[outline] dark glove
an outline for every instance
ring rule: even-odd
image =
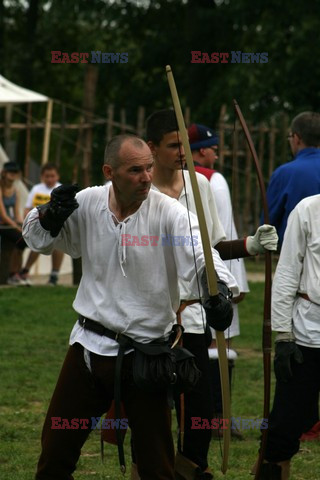
[[[232,297],[232,293],[226,284],[220,280],[217,281],[218,295],[214,296],[209,295],[207,283],[206,273],[204,270],[201,280],[203,289],[204,299],[202,304],[205,310],[207,323],[216,330],[221,331],[225,331],[231,325],[233,317],[233,310],[231,301]]]
[[[303,364],[303,356],[301,351],[294,341],[278,341],[275,345],[275,349],[274,368],[276,379],[283,382],[287,382],[293,377],[291,366],[291,362],[294,361],[299,364]]]
[[[77,184],[72,185],[62,185],[54,189],[51,194],[50,202],[36,208],[39,210],[39,220],[42,227],[46,230],[50,231],[51,237],[56,237],[59,233],[65,221],[79,205],[75,197],[75,196],[79,189]]]

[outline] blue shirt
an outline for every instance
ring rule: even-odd
[[[320,193],[320,148],[309,147],[299,151],[293,161],[287,163],[277,168],[272,174],[267,191],[267,199],[270,216],[270,224],[276,227],[279,238],[279,246],[282,245],[284,233],[287,225],[288,216],[294,208],[303,198]]]

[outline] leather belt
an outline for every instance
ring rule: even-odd
[[[298,292],[298,296],[299,296],[304,299],[310,302],[316,304],[314,305],[320,306],[320,304],[317,303],[312,301],[309,297],[308,294],[304,293]]]
[[[80,325],[81,326],[85,329],[93,332],[101,336],[107,336],[107,337],[112,339],[118,341],[118,340],[120,333],[116,332],[113,331],[105,327],[97,322],[87,318],[79,314],[78,321]]]

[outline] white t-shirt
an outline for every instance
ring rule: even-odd
[[[51,188],[47,187],[45,183],[41,183],[34,185],[28,195],[27,200],[25,207],[25,208],[30,209],[44,204],[50,201],[51,193],[53,189],[61,185],[62,184],[58,182]]]

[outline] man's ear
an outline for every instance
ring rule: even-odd
[[[298,148],[300,148],[301,149],[306,147],[306,146],[303,141],[301,137],[296,133],[295,132],[293,139]]]
[[[155,156],[156,150],[156,146],[152,141],[148,141],[147,144],[150,149],[153,156]]]
[[[205,148],[201,148],[200,147],[199,152],[201,156],[205,156]]]
[[[113,169],[110,165],[106,164],[105,163],[102,167],[102,169],[104,176],[106,180],[112,180],[113,176]]]

